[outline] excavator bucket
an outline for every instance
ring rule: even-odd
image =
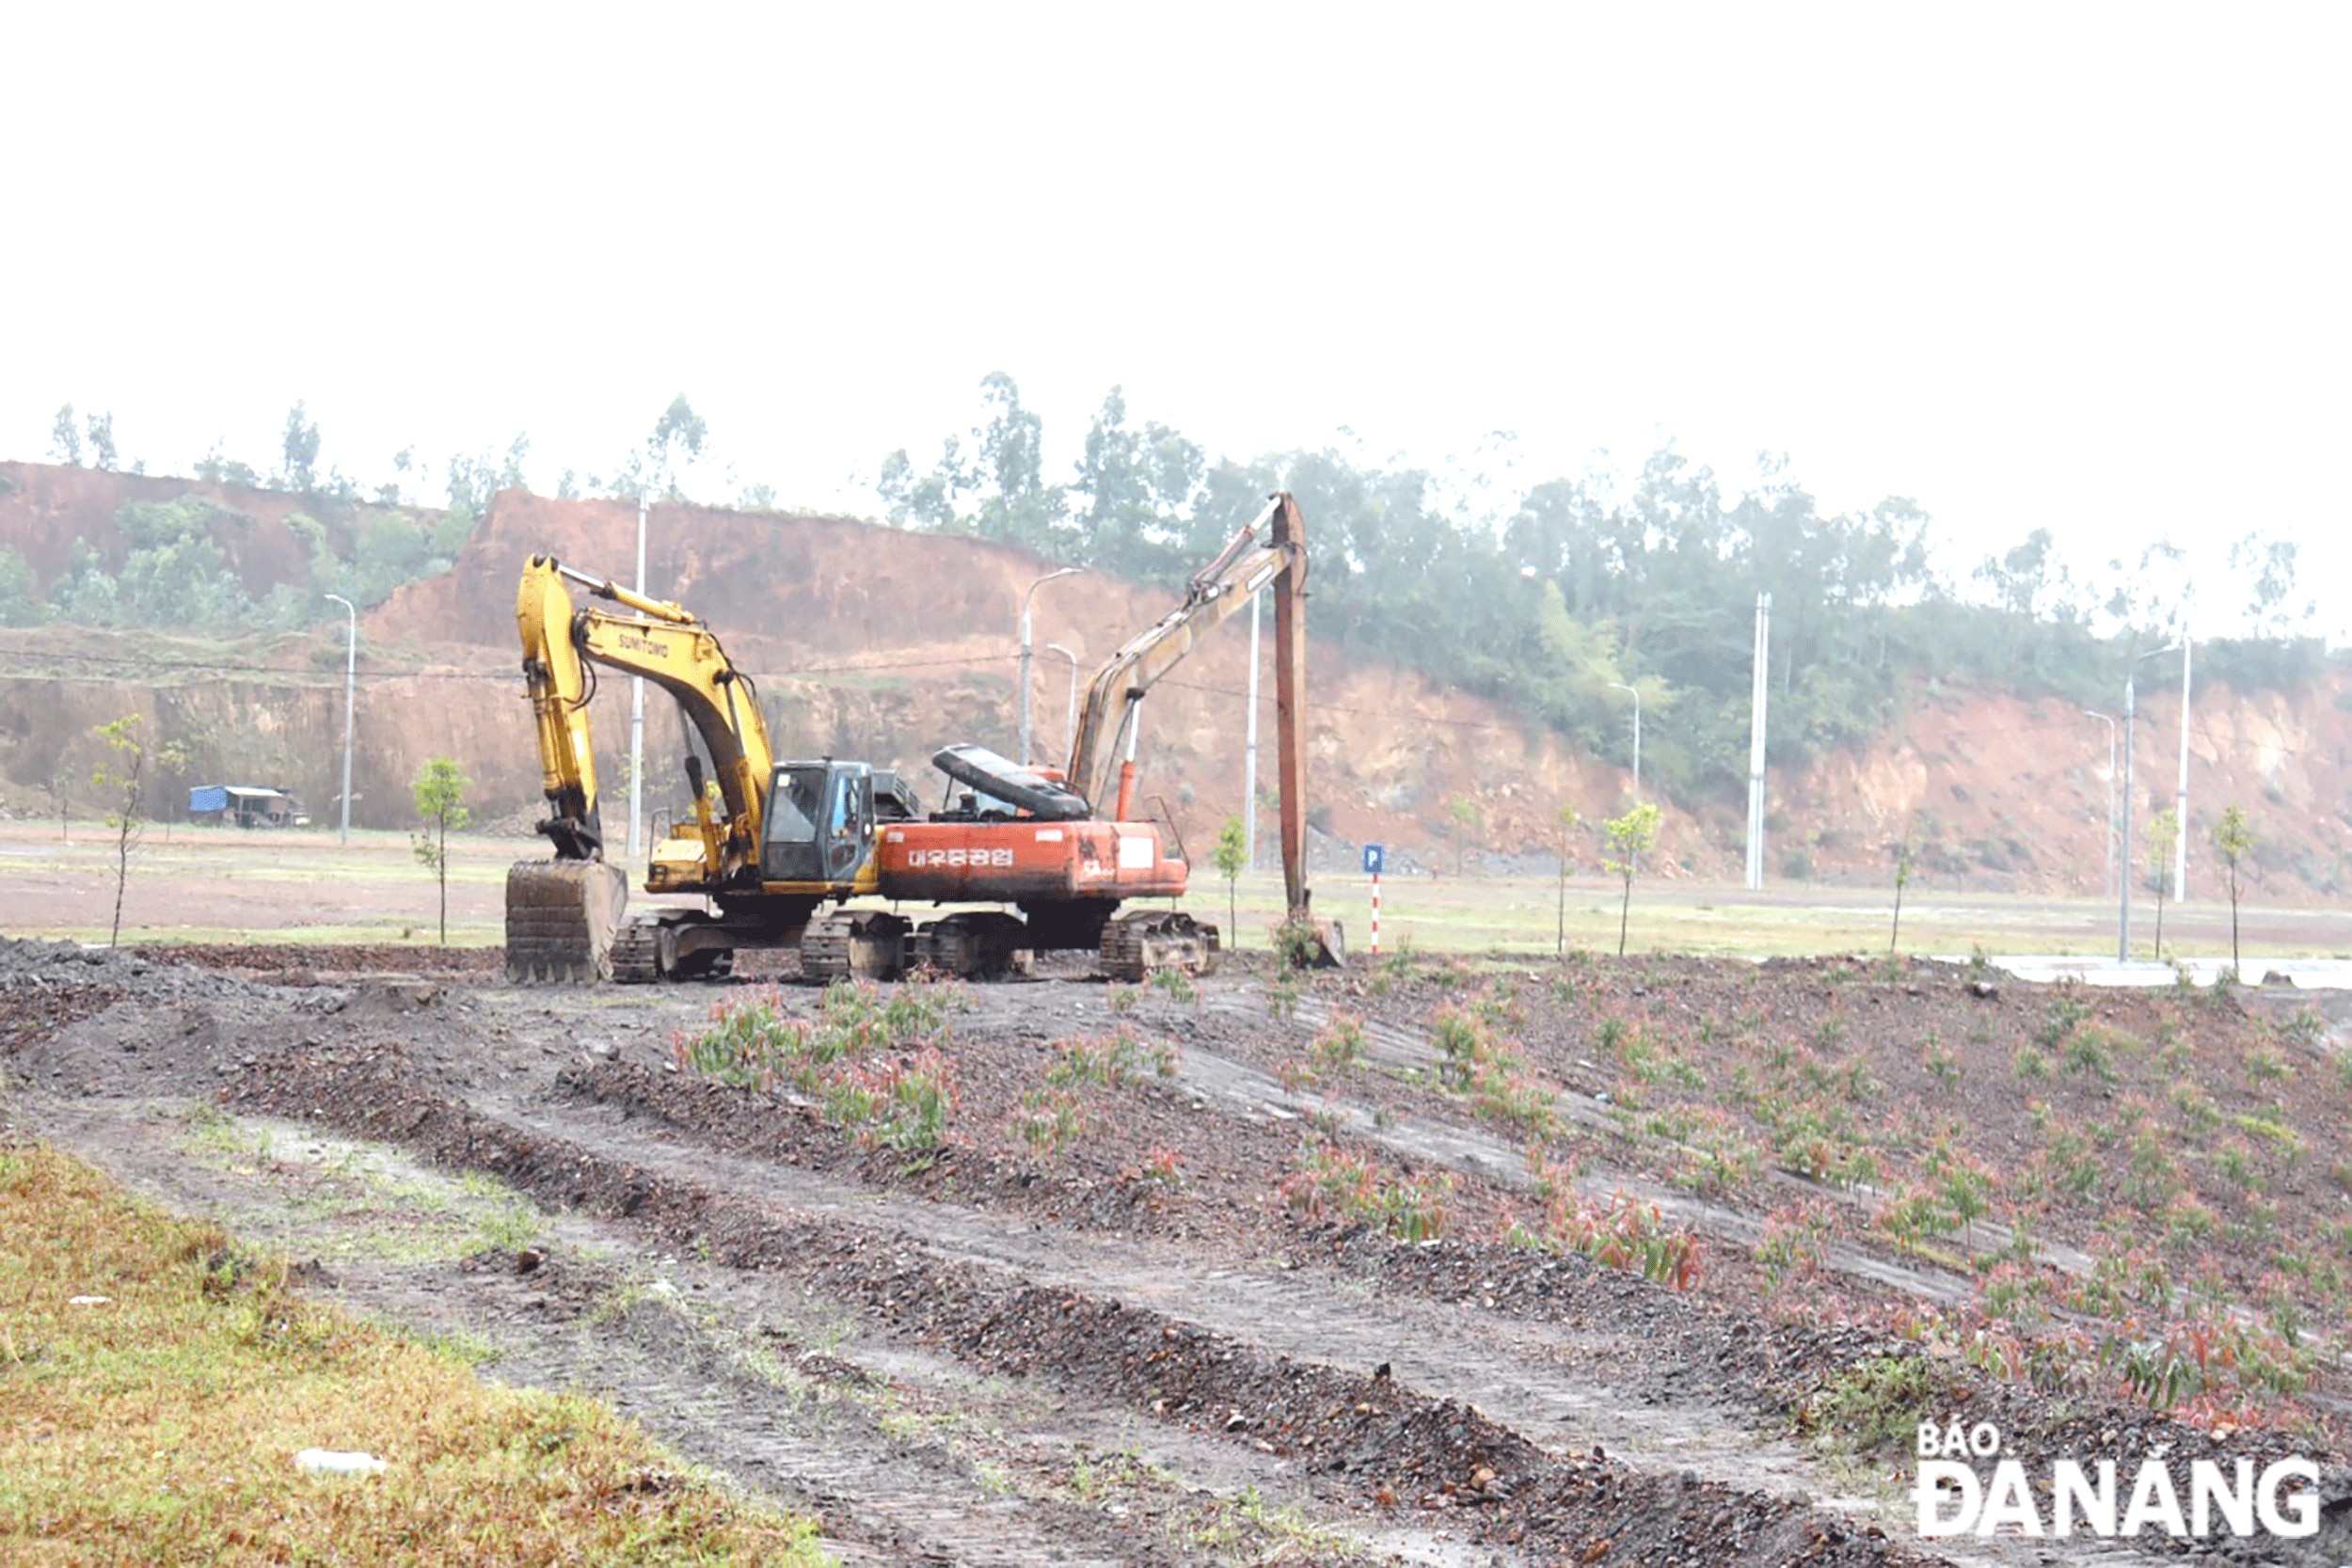
[[[1340,921],[1321,918],[1300,910],[1271,930],[1272,944],[1285,969],[1327,969],[1344,968],[1346,958],[1343,928]]]
[[[612,947],[628,900],[626,874],[619,867],[596,860],[535,860],[516,863],[510,867],[506,889],[505,949],[509,979],[514,982],[595,982],[612,978]]]

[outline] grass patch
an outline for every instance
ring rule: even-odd
[[[466,1368],[478,1346],[435,1347],[347,1319],[286,1289],[283,1261],[245,1252],[215,1226],[172,1218],[134,1202],[85,1164],[40,1145],[0,1151],[0,1558],[44,1547],[118,1560],[381,1561],[414,1559],[420,1548],[471,1560],[822,1561],[809,1522],[743,1502],[687,1477],[633,1425],[590,1402],[483,1386]],[[373,1480],[331,1481],[300,1475],[293,1456],[310,1447],[369,1451],[389,1462]],[[107,1296],[103,1304],[72,1306],[73,1296]]]
[[[1799,1429],[1817,1435],[1832,1446],[1858,1454],[1910,1445],[1938,1391],[1932,1370],[1924,1356],[1880,1356],[1848,1367],[1827,1382],[1798,1410]]]
[[[1373,1554],[1339,1532],[1317,1527],[1295,1511],[1267,1504],[1256,1487],[1249,1485],[1230,1498],[1218,1497],[1202,1508],[1200,1518],[1181,1528],[1182,1545],[1270,1564],[1295,1554],[1327,1560],[1369,1560]]]
[[[492,1247],[512,1251],[539,1243],[547,1234],[547,1216],[530,1199],[479,1171],[452,1176],[416,1166],[389,1148],[259,1119],[234,1118],[199,1101],[182,1116],[178,1143],[195,1158],[217,1168],[267,1182],[313,1234],[307,1247],[326,1258],[370,1257],[412,1263],[460,1259]]]
[[[1537,1149],[1530,1148],[1530,1172],[1544,1211],[1539,1232],[1515,1227],[1510,1240],[1519,1244],[1577,1252],[1603,1266],[1640,1274],[1653,1283],[1684,1291],[1695,1285],[1700,1270],[1700,1246],[1694,1234],[1667,1225],[1658,1205],[1613,1194],[1604,1206],[1579,1195],[1572,1175],[1548,1164]]]
[[[825,1125],[850,1132],[866,1146],[922,1155],[938,1148],[954,1106],[953,1067],[944,1049],[947,1039],[945,1020],[951,999],[924,987],[897,987],[886,1004],[871,984],[839,980],[825,989],[814,1022],[792,1019],[773,990],[714,1006],[710,1025],[691,1038],[681,1034],[673,1043],[679,1067],[723,1083],[773,1093],[786,1086],[820,1103]]]
[[[1437,1239],[1443,1231],[1454,1180],[1447,1173],[1416,1176],[1386,1170],[1375,1161],[1318,1138],[1304,1142],[1278,1190],[1287,1208],[1311,1221],[1336,1220],[1366,1225],[1398,1240],[1414,1243]]]
[[[1312,1040],[1306,1053],[1284,1062],[1277,1071],[1285,1087],[1295,1092],[1304,1087],[1333,1083],[1350,1074],[1361,1066],[1366,1056],[1366,1037],[1359,1015],[1336,1010]]]
[[[394,942],[404,928],[425,931],[432,914],[432,881],[413,861],[406,830],[357,828],[344,847],[331,826],[266,835],[156,821],[135,869],[126,943],[268,940],[299,943]],[[1884,950],[1887,930],[1882,891],[1776,886],[1754,893],[1728,886],[1656,880],[1639,890],[1646,912],[1636,948],[1710,955],[1811,955]],[[1371,995],[1384,997],[1413,975],[1410,965],[1388,966],[1393,954],[1508,953],[1551,960],[1558,940],[1558,884],[1550,875],[1388,879],[1381,955],[1364,973]],[[2098,936],[2113,900],[2026,897],[1942,888],[1903,913],[1906,949],[1960,956],[1989,942],[2002,951],[2112,954],[2112,938]],[[72,844],[59,843],[55,818],[0,824],[13,870],[58,875],[81,889],[26,916],[11,934],[105,939],[106,919],[97,889],[109,886],[103,827],[82,813],[72,824]],[[528,838],[472,832],[453,837],[451,945],[492,948],[501,941],[500,894],[509,863],[546,849]],[[1597,878],[1571,874],[1565,912],[1567,955],[1613,951],[1617,934],[1616,888]],[[2344,946],[2324,908],[2265,911],[2265,951],[2325,957]],[[1279,873],[1248,873],[1240,877],[1234,946],[1261,950],[1253,935],[1282,920],[1287,904]],[[2194,905],[2167,912],[2168,943],[2201,953],[2228,952],[2227,916]],[[1369,879],[1335,874],[1322,880],[1323,897],[1352,925],[1363,918]],[[213,918],[249,924],[159,925],[146,911],[201,910],[223,886],[247,893]],[[331,926],[308,925],[322,913],[316,888],[365,888],[368,905]],[[1228,893],[1222,880],[1180,907],[1224,925]]]
[[[1150,1079],[1172,1079],[1178,1074],[1178,1053],[1175,1047],[1166,1042],[1147,1042],[1136,1037],[1122,1026],[1106,1036],[1074,1037],[1055,1041],[1056,1059],[1045,1074],[1048,1085],[1074,1090],[1088,1085],[1115,1087]]]
[[[1465,1094],[1475,1116],[1503,1124],[1523,1138],[1546,1143],[1558,1133],[1559,1113],[1553,1089],[1533,1069],[1520,1044],[1496,1033],[1489,1016],[1483,1011],[1448,1006],[1439,1008],[1433,1022],[1431,1038],[1439,1054],[1438,1077],[1441,1086]]]

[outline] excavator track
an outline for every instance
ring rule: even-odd
[[[903,941],[908,924],[896,915],[870,912],[835,911],[811,917],[798,945],[803,979],[822,984],[843,978],[895,980],[903,970]]]
[[[516,983],[588,983],[613,977],[613,952],[628,895],[625,874],[618,867],[594,860],[533,861],[515,863],[508,872],[505,906],[505,949],[509,979]]]
[[[803,979],[822,984],[847,977],[850,972],[850,917],[836,913],[812,917],[804,930],[798,949]]]
[[[1034,972],[1027,927],[1019,918],[1000,912],[974,911],[946,916],[920,929],[914,944],[916,960],[964,980],[986,981],[1027,976]]]
[[[1098,964],[1105,975],[1116,982],[1141,983],[1155,970],[1173,967],[1196,977],[1213,973],[1220,948],[1219,933],[1215,927],[1201,924],[1181,911],[1155,911],[1115,917],[1105,925],[1098,954]]]
[[[661,979],[660,966],[660,927],[653,921],[632,921],[622,926],[612,943],[610,978],[621,984],[650,984]]]
[[[700,943],[682,953],[689,945],[683,939],[697,924],[690,920],[682,923],[674,915],[643,918],[624,924],[612,945],[612,978],[621,984],[646,984],[674,980],[722,980],[732,974],[734,953],[729,947]]]

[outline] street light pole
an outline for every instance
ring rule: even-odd
[[[2119,964],[2129,962],[2130,884],[2131,865],[2132,782],[2136,698],[2135,671],[2126,674],[2123,719],[2124,743],[2124,785],[2122,793],[2122,844],[2121,847],[2122,869],[2119,889]]]
[[[2136,703],[2136,673],[2137,663],[2173,650],[2171,644],[2137,657],[2129,665],[2124,691],[2123,734],[2123,780],[2122,819],[2122,841],[2118,850],[2122,874],[2119,879],[2119,963],[2129,962],[2129,941],[2131,857],[2131,826],[2133,799]]]
[[[2115,718],[2087,708],[2083,713],[2106,723],[2109,732],[2108,798],[2105,834],[2107,884],[2112,884],[2115,876],[2117,852],[2116,826],[2117,776],[2116,771],[2118,740]]]
[[[2107,886],[2115,886],[2115,716],[2084,708],[2084,717],[2100,721],[2107,727]]]
[[[1036,578],[1023,594],[1019,624],[1018,763],[1026,768],[1029,758],[1031,725],[1030,678],[1032,651],[1032,598],[1038,588],[1050,581],[1084,571],[1083,567],[1066,566]]]
[[[641,850],[644,709],[644,677],[633,675],[631,685],[631,714],[628,824],[626,853],[633,864]],[[648,500],[642,491],[639,499],[636,558],[635,592],[642,596],[645,591],[645,569]]]
[[[1610,689],[1627,691],[1633,699],[1632,763],[1631,776],[1633,803],[1638,807],[1641,803],[1641,737],[1642,734],[1641,701],[1638,689],[1630,684],[1609,682]]]
[[[1078,659],[1074,652],[1057,643],[1048,643],[1048,651],[1061,655],[1068,660],[1070,667],[1068,692],[1066,701],[1065,752],[1074,745],[1075,699],[1078,672]]]
[[[350,804],[356,677],[356,609],[352,602],[341,595],[328,594],[325,597],[342,606],[347,613],[346,684],[341,800],[340,844],[347,847],[350,822]]]
[[[2176,818],[2179,828],[2175,840],[2172,895],[2176,903],[2185,901],[2185,859],[2188,841],[2188,780],[2190,723],[2190,681],[2191,640],[2185,626],[2182,645],[2183,660],[2180,724],[2181,728],[2176,811]]]
[[[1757,595],[1752,696],[1752,727],[1749,770],[1749,804],[1745,887],[1752,892],[1762,889],[1763,880],[1766,784],[1766,736],[1768,692],[1770,594],[1762,592]]]

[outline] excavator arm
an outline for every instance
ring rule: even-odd
[[[517,594],[517,622],[550,816],[537,827],[555,846],[555,860],[520,862],[509,868],[506,900],[506,945],[509,974],[517,979],[610,979],[628,889],[621,867],[608,862],[589,710],[598,667],[642,675],[674,695],[710,758],[723,809],[715,814],[704,798],[699,760],[689,757],[700,846],[666,885],[669,891],[714,893],[758,884],[765,788],[773,769],[772,753],[753,683],[735,669],[711,630],[687,610],[564,566],[552,557],[532,557],[523,571]],[[617,610],[578,605],[572,587],[622,607]]]
[[[1278,492],[1252,522],[1241,530],[1212,562],[1190,579],[1184,603],[1126,644],[1098,672],[1089,686],[1066,773],[1066,785],[1084,797],[1097,816],[1125,821],[1132,803],[1133,766],[1139,705],[1152,686],[1190,652],[1199,636],[1243,607],[1257,591],[1271,584],[1275,609],[1276,689],[1281,850],[1289,927],[1297,960],[1324,967],[1343,961],[1343,937],[1339,925],[1313,917],[1306,876],[1305,606],[1308,562],[1301,511],[1289,492]],[[1104,798],[1116,789],[1113,809],[1104,813]]]
[[[524,649],[523,666],[543,763],[543,787],[552,814],[538,829],[554,842],[559,859],[600,859],[604,843],[588,707],[597,666],[644,676],[673,695],[709,755],[723,803],[718,850],[707,871],[713,888],[756,872],[766,783],[774,761],[755,691],[749,678],[736,670],[709,627],[676,604],[647,598],[610,581],[567,568],[550,557],[533,557],[524,570],[517,598],[517,620]],[[576,606],[573,584],[634,613]]]
[[[1274,595],[1279,832],[1289,927],[1312,940],[1307,958],[1318,967],[1340,964],[1344,958],[1343,936],[1337,922],[1324,923],[1312,915],[1306,876],[1306,725],[1305,557],[1296,505],[1285,492],[1274,522],[1274,540],[1294,551],[1295,567],[1282,574]]]
[[[1190,652],[1200,635],[1247,605],[1252,594],[1280,575],[1286,586],[1278,599],[1278,631],[1281,622],[1280,605],[1302,594],[1307,564],[1298,506],[1285,491],[1272,497],[1262,513],[1234,535],[1216,559],[1189,580],[1184,603],[1120,648],[1096,673],[1089,686],[1065,775],[1066,786],[1086,799],[1096,816],[1124,819],[1131,805],[1128,769],[1118,766],[1123,739],[1127,762],[1132,762],[1139,705],[1150,689]]]

